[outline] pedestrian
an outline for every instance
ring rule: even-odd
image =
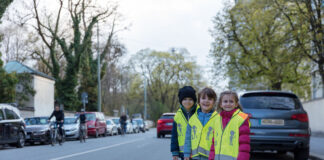
[[[127,118],[126,114],[123,113],[120,117],[120,120],[119,120],[121,127],[121,133],[123,136],[126,132]]]
[[[214,131],[211,149],[209,157],[209,160],[225,160],[229,159],[246,160],[250,160],[250,136],[249,138],[250,130],[250,125],[248,117],[248,114],[244,113],[239,101],[237,93],[232,91],[226,91],[221,93],[220,98],[217,108],[217,110],[221,112],[216,117],[214,121]]]
[[[198,97],[198,102],[199,106],[197,110],[192,117],[191,117],[187,126],[185,141],[184,150],[184,154],[185,160],[189,160],[191,156],[191,158],[195,160],[206,160],[208,159],[210,147],[212,143],[213,127],[214,127],[213,123],[214,119],[218,113],[213,109],[215,103],[217,98],[217,96],[214,90],[207,87],[199,92]]]
[[[171,150],[173,158],[173,160],[178,160],[179,158],[182,160],[184,159],[183,153],[185,140],[185,136],[188,123],[189,120],[191,116],[195,113],[197,106],[196,102],[197,100],[196,96],[196,92],[193,87],[189,86],[184,86],[183,88],[179,89],[178,94],[179,101],[180,105],[178,110],[175,115],[173,124],[171,142]]]

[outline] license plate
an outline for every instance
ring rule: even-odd
[[[283,126],[284,124],[284,120],[280,119],[261,119],[261,125],[270,125]]]
[[[166,123],[166,125],[170,126],[174,124],[172,123]]]

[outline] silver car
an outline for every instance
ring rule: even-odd
[[[107,132],[106,130],[107,135],[113,136],[111,135],[117,135],[118,133],[117,125],[112,121],[114,120],[108,119],[106,121],[107,128]]]
[[[240,97],[240,104],[242,105],[244,112],[249,114],[251,126],[251,133],[250,137],[251,141],[251,150],[259,150],[263,151],[268,150],[276,151],[279,153],[285,153],[289,151],[293,152],[295,159],[299,159],[304,160],[308,159],[309,155],[310,128],[309,127],[308,116],[297,96],[294,94],[289,92],[275,91],[251,91],[243,93]]]
[[[71,139],[78,139],[80,134],[79,135],[80,131],[80,120],[75,117],[65,117],[64,120],[64,127],[66,138]]]

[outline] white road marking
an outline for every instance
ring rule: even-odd
[[[99,148],[83,152],[76,153],[64,156],[51,159],[52,160],[60,160],[72,157],[81,155],[89,153],[94,152],[101,150],[103,150],[115,147],[126,144],[131,143],[142,140],[145,138],[143,138],[135,140],[122,143],[112,145]]]

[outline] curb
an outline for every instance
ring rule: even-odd
[[[310,156],[311,160],[324,160],[324,155],[320,155],[315,153],[310,152]]]

